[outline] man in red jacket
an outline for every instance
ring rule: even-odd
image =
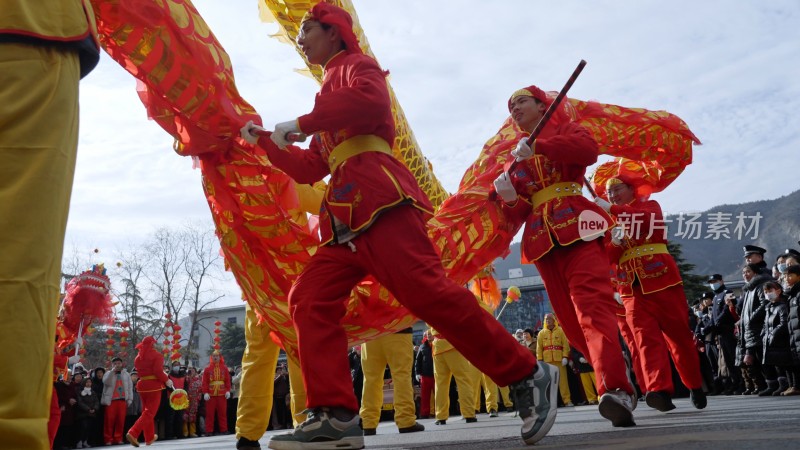
[[[512,153],[518,162],[494,181],[496,191],[503,200],[506,213],[513,220],[526,220],[522,242],[522,262],[534,262],[543,280],[554,311],[569,341],[585,355],[589,356],[597,374],[600,414],[611,421],[614,426],[635,426],[632,412],[636,405],[636,397],[628,378],[618,335],[612,286],[608,277],[611,268],[602,243],[603,229],[585,231],[581,226],[583,218],[610,223],[611,219],[605,212],[582,195],[582,188],[586,167],[595,163],[598,157],[598,145],[586,129],[568,119],[563,103],[530,147],[523,138]],[[508,108],[516,124],[526,132],[532,132],[553,100],[535,85],[513,92],[508,102]]]
[[[231,380],[229,371],[222,357],[218,351],[214,351],[209,358],[210,364],[203,370],[202,377],[202,390],[206,406],[205,424],[206,428],[206,434],[211,435],[214,430],[214,426],[215,416],[217,419],[219,432],[223,434],[227,433],[227,399],[230,398],[231,384]]]
[[[479,369],[500,385],[511,385],[517,396],[516,404],[523,419],[522,436],[527,443],[535,443],[549,431],[556,416],[555,390],[548,388],[552,382],[558,383],[558,371],[543,363],[538,366],[532,354],[518,344],[500,324],[481,309],[471,292],[448,279],[424,226],[433,209],[409,170],[391,154],[396,132],[384,73],[375,60],[363,54],[352,28],[352,19],[346,11],[326,3],[317,3],[302,21],[298,42],[310,63],[324,66],[323,83],[311,113],[277,125],[269,138],[256,139],[250,132],[258,127],[248,123],[242,130],[242,138],[265,149],[271,162],[299,183],[311,183],[331,175],[320,213],[320,230],[322,243],[289,293],[290,309],[297,333],[299,354],[310,417],[290,434],[271,438],[270,448],[301,448],[315,445],[314,440],[326,439],[338,448],[363,448],[363,433],[359,425],[358,404],[353,391],[347,357],[347,336],[339,322],[345,313],[345,300],[354,286],[369,274],[389,289],[399,302],[442,334]],[[308,151],[289,145],[285,136],[293,131],[315,136]],[[485,341],[493,342],[495,352],[485,352]],[[459,321],[451,320],[457,310]]]
[[[616,167],[616,173],[607,180],[605,187],[610,203],[601,197],[595,199],[596,203],[616,218],[621,228],[620,233],[613,233],[607,246],[611,260],[617,262],[616,284],[627,311],[627,320],[633,332],[635,344],[639,353],[644,378],[642,382],[646,391],[645,399],[648,406],[663,412],[675,409],[672,399],[674,390],[668,353],[671,355],[682,381],[691,391],[692,404],[698,409],[706,408],[706,397],[703,389],[698,355],[688,323],[688,304],[684,293],[679,269],[667,248],[662,210],[657,201],[648,198],[653,189],[645,180],[644,171],[636,172],[636,162],[625,160],[605,163],[607,167]]]

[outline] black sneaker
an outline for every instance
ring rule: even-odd
[[[498,417],[498,412],[495,410],[493,409],[489,411],[489,416],[490,418],[494,418]]]
[[[400,428],[398,427],[399,434],[400,433],[410,433],[424,431],[425,427],[421,424],[417,422],[415,422],[412,426]],[[365,429],[365,433],[366,435],[366,431]]]
[[[669,393],[662,391],[650,391],[645,396],[645,401],[648,406],[659,411],[664,412],[670,411],[676,408],[676,407],[672,401],[671,396]]]
[[[690,392],[690,399],[693,405],[697,409],[704,409],[707,405],[707,398],[705,393],[701,387],[697,389],[692,389]]]
[[[552,365],[539,361],[533,373],[524,379],[509,386],[511,392],[513,396],[513,400],[523,424],[521,428],[521,435],[526,444],[534,444],[543,438],[551,429],[557,414],[557,402],[559,378],[559,369]]]
[[[260,450],[260,443],[257,441],[250,440],[244,437],[240,437],[237,442],[236,447],[237,450]]]
[[[360,424],[360,418],[357,413],[350,419],[346,421],[337,419],[328,408],[316,408],[308,413],[308,419],[296,427],[291,433],[272,436],[267,448],[280,450],[315,449],[319,448],[352,449],[364,449],[364,434]]]
[[[366,436],[372,436],[376,435],[376,428],[364,428],[363,431],[363,435]]]
[[[441,420],[436,420],[435,425],[446,425],[446,419],[439,419]]]
[[[475,417],[467,417],[469,418],[465,418],[467,424],[468,423],[475,423],[477,422],[477,418]]]

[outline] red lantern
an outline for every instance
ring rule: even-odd
[[[106,331],[109,336],[113,336],[115,334],[115,330],[111,328],[108,328]]]
[[[222,339],[218,336],[216,336],[212,339],[216,342],[220,342],[221,340]]]
[[[114,352],[113,350],[109,350],[106,352],[107,356],[112,357],[114,356]]]
[[[78,352],[81,355],[85,355],[86,351],[86,349],[84,348],[80,348]]]
[[[165,330],[163,333],[164,336],[170,336],[171,334],[172,333],[168,330]]]
[[[215,321],[214,325],[218,327],[221,325],[221,321],[217,320],[218,321]]]
[[[128,332],[123,330],[119,335],[122,339],[127,339],[129,337],[129,333]]]
[[[121,322],[121,326],[124,328],[128,328],[130,325],[129,321],[126,320],[126,321]]]
[[[162,340],[162,344],[166,346],[170,344],[168,343],[171,342],[167,339],[166,338],[163,342]]]
[[[173,338],[176,342],[180,340],[182,336],[179,334],[175,334],[174,333]]]
[[[172,315],[172,314],[168,312],[169,313],[166,313],[164,317],[167,319],[171,319]]]
[[[219,344],[216,344],[212,347],[216,350],[219,350],[221,348]]]
[[[125,341],[121,341],[119,345],[123,348],[127,348],[129,344],[129,343]]]
[[[108,347],[112,347],[115,342],[113,339],[108,339],[106,340],[106,344]]]
[[[176,324],[173,326],[173,330],[178,331],[179,331],[183,328],[180,325]]]

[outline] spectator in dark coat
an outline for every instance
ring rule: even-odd
[[[76,448],[90,448],[89,439],[98,417],[100,408],[100,401],[93,389],[93,383],[91,377],[83,380],[82,388],[77,395],[77,411],[76,418],[79,425],[79,436]]]
[[[789,306],[788,326],[790,341],[790,348],[793,359],[789,372],[791,386],[782,395],[787,396],[800,395],[800,266],[789,266],[784,274],[786,284],[788,288],[786,294]]]
[[[431,415],[431,403],[433,396],[435,386],[434,373],[434,368],[430,330],[426,330],[423,337],[421,344],[415,358],[415,376],[420,385],[420,419],[428,419]]]
[[[775,281],[768,281],[763,288],[765,296],[769,302],[766,307],[766,313],[762,335],[764,348],[763,365],[768,387],[759,393],[758,396],[777,395],[788,389],[788,380],[786,376],[786,369],[792,365],[788,327],[788,306],[787,299],[783,294],[783,287]]]
[[[735,364],[740,367],[745,385],[744,395],[756,394],[767,387],[762,371],[761,362],[763,354],[763,343],[760,335],[764,325],[765,310],[767,303],[763,290],[763,284],[772,279],[771,275],[763,271],[761,265],[751,263],[743,266],[742,273],[745,283],[742,288],[742,296],[737,302],[740,308],[739,313],[740,319],[737,323],[738,330],[737,339],[736,359]]]

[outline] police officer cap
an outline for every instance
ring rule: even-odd
[[[712,283],[714,281],[722,281],[723,278],[721,274],[714,274],[710,276],[707,281],[708,283]]]
[[[798,260],[800,260],[800,252],[794,249],[789,248],[785,250],[783,254],[781,256],[785,257],[789,257],[789,256],[793,257]]]
[[[743,249],[744,249],[744,257],[746,257],[753,254],[759,254],[763,256],[766,252],[766,250],[760,247],[753,245],[745,245]]]
[[[714,293],[709,291],[703,293],[701,298],[704,299],[713,299],[714,297]]]

